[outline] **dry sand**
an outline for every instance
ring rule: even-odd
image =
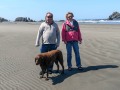
[[[73,69],[71,72],[67,70],[66,53],[65,45],[62,41],[59,48],[61,50],[62,50],[64,56],[65,74],[63,75],[53,73],[50,77],[50,81],[45,81],[45,79],[39,79],[39,77],[40,67],[35,65],[34,58],[39,52],[39,47],[34,46],[37,33],[39,26],[39,24],[29,23],[0,23],[0,90],[119,90],[120,86],[120,25],[106,25],[84,24],[80,25],[83,38],[83,42],[80,46],[80,52],[82,64],[84,68],[84,70],[79,72],[76,68],[75,58],[73,52],[72,64],[73,62]],[[61,30],[61,25],[59,22],[59,27]],[[56,67],[54,64],[54,69],[55,71]]]

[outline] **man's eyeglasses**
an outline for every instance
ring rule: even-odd
[[[51,16],[47,16],[47,18],[54,18]]]

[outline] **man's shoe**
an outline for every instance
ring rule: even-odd
[[[54,72],[51,70],[49,70],[48,73],[51,74]]]
[[[70,67],[69,66],[68,71],[71,71],[73,69]]]

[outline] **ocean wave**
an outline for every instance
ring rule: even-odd
[[[120,20],[78,20],[79,23],[85,23],[88,24],[86,23],[93,24],[120,24]]]

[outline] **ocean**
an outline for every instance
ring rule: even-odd
[[[120,24],[120,20],[79,20],[77,21],[81,24]]]

